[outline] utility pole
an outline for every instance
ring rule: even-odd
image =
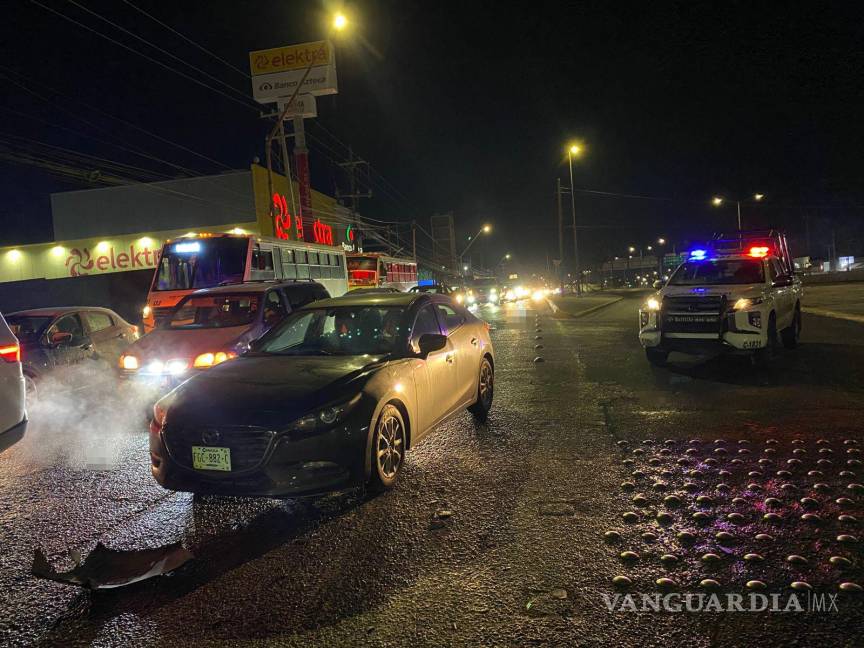
[[[568,155],[569,160],[570,182],[573,233],[574,253],[574,262],[576,278],[577,295],[582,295],[582,279],[580,262],[579,258],[578,241],[578,231],[576,225],[575,194],[575,187],[573,177],[573,168],[572,161],[573,155],[572,152]]]
[[[416,220],[412,220],[412,256],[416,262],[417,257],[416,238],[416,228],[417,230]]]
[[[563,220],[562,197],[562,190],[560,176],[556,180],[557,212],[558,234],[558,255],[559,261],[558,268],[559,282],[563,294],[564,281],[563,280]]]
[[[360,158],[355,158],[353,154],[353,149],[349,146],[349,160],[338,165],[347,171],[349,179],[350,194],[340,194],[337,187],[336,196],[337,199],[346,198],[350,200],[351,217],[356,221],[359,207],[359,202],[360,198],[371,198],[372,194],[371,190],[362,193],[358,191],[359,184],[358,180],[359,170],[364,165],[368,167],[368,163]],[[359,236],[358,241],[358,249],[362,249],[362,234],[358,232]]]

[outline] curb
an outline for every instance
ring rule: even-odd
[[[841,312],[818,308],[802,307],[802,312],[814,315],[839,319],[860,323],[864,323],[864,315],[855,315]]]
[[[573,319],[577,319],[617,303],[623,300],[624,296],[620,296],[605,303],[599,304],[576,314],[572,314],[562,310],[562,309],[553,303],[553,301],[547,298],[547,302],[555,315],[559,315],[566,318]]]

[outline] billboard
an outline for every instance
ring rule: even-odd
[[[252,79],[253,96],[259,103],[271,103],[291,96],[302,82],[301,94],[319,95],[336,94],[338,90],[335,62],[335,53],[331,43],[327,41],[311,42],[250,52],[249,56]]]

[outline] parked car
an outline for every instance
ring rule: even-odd
[[[7,448],[21,438],[25,431],[27,423],[25,404],[26,393],[21,360],[21,347],[18,340],[13,334],[2,314],[0,314],[0,450]]]
[[[28,398],[36,396],[39,381],[47,374],[59,367],[75,364],[88,359],[103,359],[113,364],[129,344],[138,338],[138,328],[126,321],[111,309],[96,307],[58,307],[34,309],[12,313],[7,316],[7,322],[21,345],[24,375]]]
[[[392,287],[359,287],[353,288],[346,293],[354,295],[362,293],[367,294],[371,293],[376,294],[387,294],[398,293],[402,292],[398,288]]]
[[[192,375],[221,363],[246,351],[252,341],[262,336],[295,309],[317,300],[330,298],[325,286],[315,282],[271,281],[228,285],[195,291],[180,301],[158,327],[131,345],[119,359],[121,373],[124,377],[141,379],[167,387],[175,386]]]
[[[296,312],[256,342],[249,352],[189,379],[156,403],[150,428],[151,471],[164,488],[199,493],[276,497],[320,494],[366,483],[375,488],[393,487],[404,464],[405,453],[443,421],[467,408],[479,420],[485,420],[492,406],[495,362],[488,326],[445,295],[402,293],[346,295],[312,304]]]

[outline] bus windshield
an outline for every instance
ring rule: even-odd
[[[185,290],[213,287],[223,283],[241,283],[244,278],[249,238],[224,237],[208,239],[186,239],[169,243],[164,246],[153,287],[153,291]]]
[[[348,269],[352,271],[356,270],[377,271],[377,258],[373,257],[348,257],[347,264]]]

